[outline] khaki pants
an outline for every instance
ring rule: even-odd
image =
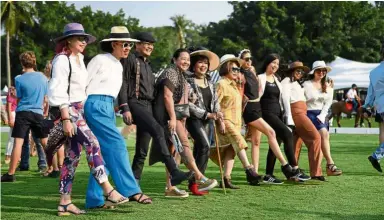
[[[304,142],[308,149],[308,154],[310,170],[310,174],[312,177],[317,176],[322,176],[321,163],[322,158],[321,147],[321,137],[319,133],[316,128],[311,121],[306,115],[307,109],[305,102],[301,101],[300,102],[292,103],[291,108],[292,115],[296,128],[294,133],[295,155],[297,162],[299,161],[300,151],[301,153],[302,142]]]

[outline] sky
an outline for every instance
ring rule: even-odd
[[[140,25],[145,27],[168,26],[174,25],[173,24],[169,17],[176,15],[185,15],[187,19],[191,20],[197,24],[207,24],[210,22],[217,22],[224,19],[227,19],[230,14],[233,10],[232,6],[226,1],[176,1],[172,2],[166,1],[87,1],[67,1],[68,6],[73,3],[77,9],[79,9],[85,6],[90,5],[93,11],[100,10],[114,14],[121,8],[123,9],[126,15],[136,18],[140,20]]]

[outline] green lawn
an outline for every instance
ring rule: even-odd
[[[165,184],[164,167],[160,164],[152,167],[146,166],[141,184],[143,191],[154,198],[154,205],[142,205],[132,202],[112,210],[89,211],[86,215],[76,217],[76,219],[233,219],[359,219],[384,219],[384,212],[382,208],[383,176],[379,175],[371,166],[367,159],[378,143],[378,137],[374,135],[332,135],[331,140],[333,157],[339,167],[343,169],[344,175],[337,177],[327,177],[328,182],[309,181],[304,184],[284,184],[280,186],[263,185],[259,186],[248,186],[245,181],[245,174],[238,159],[232,177],[234,183],[240,186],[240,190],[228,190],[227,195],[219,188],[213,190],[208,196],[200,197],[191,196],[183,200],[167,199],[163,196]],[[42,178],[36,171],[36,156],[31,161],[31,172],[17,172],[17,182],[1,184],[2,188],[1,197],[1,219],[55,219],[58,197],[58,179]],[[77,171],[73,192],[74,203],[83,208],[85,204],[85,193],[89,171],[85,163],[84,155]],[[219,168],[210,162],[207,173],[208,177],[220,179]],[[264,138],[261,153],[261,166],[260,174],[264,173],[267,146]],[[300,163],[304,169],[308,170],[307,152],[304,146]],[[132,159],[133,154],[134,138],[130,137],[128,143],[128,148]],[[2,150],[6,141],[6,135],[2,134]],[[282,178],[283,174],[276,168],[276,176]],[[7,166],[2,165],[2,173],[6,172]],[[186,184],[179,186],[186,190]]]

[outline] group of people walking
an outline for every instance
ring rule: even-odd
[[[189,181],[188,188],[193,195],[202,196],[218,185],[217,181],[205,175],[209,159],[224,169],[221,185],[231,189],[239,189],[230,181],[236,155],[240,159],[248,184],[255,186],[263,182],[269,184],[283,184],[282,180],[273,175],[276,158],[280,163],[282,172],[287,180],[301,183],[310,179],[325,181],[321,164],[324,155],[326,162],[326,172],[328,176],[342,175],[342,171],[334,164],[330,149],[327,114],[333,99],[333,83],[326,76],[330,69],[323,60],[314,62],[311,70],[298,60],[290,64],[285,78],[281,81],[277,74],[280,58],[276,53],[266,56],[260,75],[252,65],[251,50],[243,49],[238,56],[227,54],[220,58],[214,53],[205,48],[177,49],[168,66],[156,80],[150,65],[150,57],[156,41],[150,32],[138,32],[132,38],[126,26],[113,26],[108,37],[100,41],[100,48],[104,53],[97,55],[85,66],[82,53],[88,44],[95,42],[95,37],[85,32],[82,24],[70,23],[65,26],[63,35],[55,39],[57,53],[53,59],[49,83],[43,75],[35,70],[36,58],[32,52],[25,52],[19,56],[24,73],[15,79],[16,95],[19,100],[12,134],[14,144],[8,172],[1,177],[2,182],[16,181],[15,174],[25,136],[31,130],[44,147],[48,165],[50,170],[55,153],[65,145],[65,158],[60,171],[58,215],[82,214],[86,212],[72,204],[71,195],[73,182],[83,146],[85,148],[90,174],[86,196],[86,208],[107,208],[135,200],[141,204],[151,204],[153,200],[141,191],[140,182],[150,145],[149,165],[161,162],[165,164],[166,184],[165,197],[184,198],[189,196],[188,192],[176,187],[184,181]],[[114,102],[117,98],[125,125],[137,125],[135,153],[131,166],[125,141],[116,126]],[[267,135],[269,147],[265,176],[259,175],[259,165],[261,133]],[[308,149],[310,175],[305,175],[298,162],[303,141]],[[251,138],[251,162],[246,153],[248,145],[241,132],[243,121],[247,128],[247,133]],[[209,72],[218,70],[221,78],[216,85],[210,80]],[[44,101],[48,103],[51,120],[45,120],[43,116]],[[179,167],[182,161],[189,171],[182,172]],[[108,175],[113,179],[116,189],[111,184]],[[284,146],[284,155],[280,149],[281,142]],[[189,136],[193,141],[193,150],[190,143]]]

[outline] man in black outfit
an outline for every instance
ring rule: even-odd
[[[140,181],[151,138],[153,137],[154,147],[158,147],[157,152],[160,152],[166,166],[171,175],[171,185],[178,185],[183,181],[188,179],[188,175],[178,169],[176,164],[173,158],[170,154],[166,141],[163,128],[154,118],[152,110],[152,104],[154,97],[155,76],[152,71],[148,58],[151,54],[154,48],[155,39],[150,32],[138,32],[134,38],[140,40],[136,45],[136,50],[127,57],[121,60],[123,67],[123,83],[119,95],[119,105],[123,115],[124,123],[128,125],[135,123],[137,127],[135,153],[132,164],[132,168],[135,178]]]

